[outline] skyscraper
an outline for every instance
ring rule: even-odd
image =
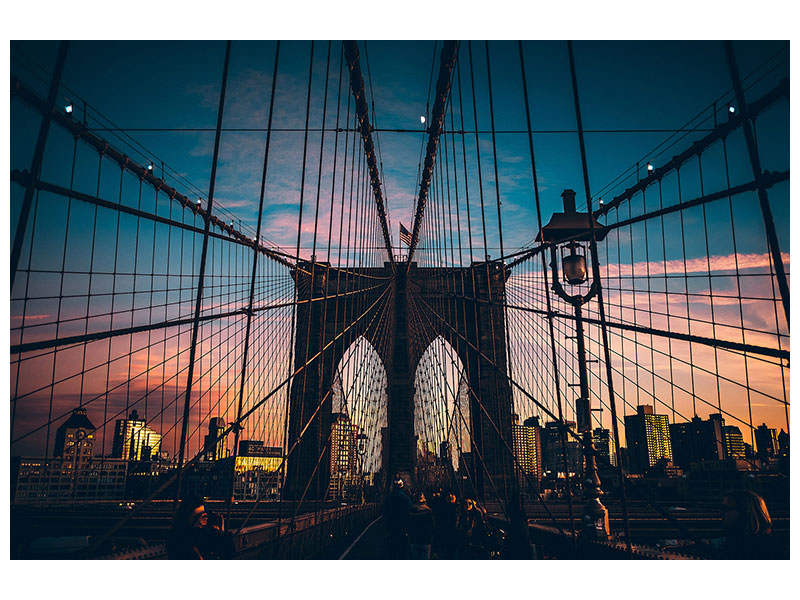
[[[705,461],[717,461],[725,459],[724,433],[724,421],[720,413],[714,413],[705,421],[696,415],[690,422],[674,423],[669,425],[670,440],[672,447],[674,463],[684,469],[689,468],[690,464]]]
[[[746,456],[745,446],[742,434],[740,430],[737,426],[723,426],[723,438],[725,449],[725,458],[745,460]]]
[[[349,416],[344,413],[332,413],[330,452],[330,476],[329,497],[334,498],[342,498],[348,485],[354,484],[358,476],[358,460],[356,438],[358,430],[357,426],[351,422]]]
[[[594,429],[593,434],[593,442],[597,457],[597,464],[599,469],[604,469],[617,466],[616,454],[614,444],[614,440],[612,432],[608,429],[599,427]]]
[[[524,424],[520,425],[518,415],[514,414],[512,418],[512,435],[514,455],[516,459],[515,469],[518,473],[520,484],[524,490],[530,484],[538,484],[542,477],[541,437],[538,417],[532,417],[525,420]]]
[[[64,466],[69,465],[76,470],[83,466],[92,459],[96,428],[88,418],[86,409],[82,408],[73,409],[72,415],[56,430],[54,455],[64,459]]]
[[[283,460],[283,455],[282,448],[271,446],[265,446],[262,440],[240,440],[239,445],[239,450],[235,465],[235,469],[237,472],[250,469],[259,469],[272,472],[278,471],[281,467]]]
[[[768,428],[764,422],[755,431],[755,438],[757,451],[757,455],[760,460],[766,460],[775,457],[777,454],[778,443],[776,430],[773,428]]]
[[[580,473],[583,463],[583,454],[581,444],[569,431],[575,432],[576,423],[572,421],[567,421],[563,424],[567,431],[565,438],[562,442],[561,427],[557,421],[546,422],[544,429],[540,430],[543,471],[558,474],[564,474],[564,458],[566,454],[567,470],[571,473]]]
[[[205,459],[213,461],[220,460],[226,456],[227,450],[226,438],[222,435],[225,429],[225,423],[223,419],[219,417],[214,417],[209,420],[208,433],[204,439],[204,453]]]
[[[135,461],[148,460],[159,452],[162,436],[147,426],[145,420],[140,419],[137,411],[133,410],[127,419],[121,419],[116,421],[112,450],[112,457]]]
[[[777,438],[778,442],[778,451],[779,455],[785,457],[789,455],[789,434],[782,429],[779,434]]]
[[[632,473],[643,473],[662,458],[672,461],[672,453],[667,416],[654,414],[652,405],[639,405],[637,409],[637,415],[625,415],[625,431],[630,460],[630,469]]]

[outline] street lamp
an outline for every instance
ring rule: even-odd
[[[357,445],[357,453],[359,457],[360,467],[360,480],[361,504],[364,504],[365,499],[364,496],[364,459],[367,449],[367,436],[362,430],[356,435]]]
[[[598,292],[600,282],[593,278],[590,282],[587,266],[585,243],[591,242],[593,228],[595,233],[595,239],[599,241],[606,235],[600,223],[590,221],[589,213],[577,213],[575,202],[575,191],[568,189],[562,193],[564,213],[554,213],[549,223],[542,230],[536,240],[550,245],[552,277],[552,287],[558,296],[573,306],[575,316],[580,388],[580,397],[576,401],[576,410],[578,430],[582,437],[585,466],[583,493],[585,502],[583,517],[586,535],[595,539],[608,539],[610,532],[608,512],[600,500],[603,493],[597,471],[596,454],[592,438],[591,413],[582,312],[582,306],[591,300]],[[564,283],[575,289],[571,295],[564,287]],[[562,274],[559,274],[559,254]]]

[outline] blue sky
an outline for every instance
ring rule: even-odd
[[[72,42],[63,77],[66,86],[123,129],[154,128],[214,129],[224,50],[224,42],[117,42]],[[575,42],[575,51],[585,130],[676,129],[720,97],[720,116],[731,90],[721,42],[627,42]],[[420,129],[420,133],[378,133],[394,242],[399,220],[411,227],[420,151],[425,138],[418,119],[426,110],[434,47],[433,41],[376,41],[360,44],[362,68],[375,109],[377,127]],[[550,133],[576,128],[565,42],[540,41],[524,43],[534,131],[537,168],[546,220],[551,212],[560,208],[560,191],[571,186],[583,197],[577,136],[570,132]],[[265,127],[275,43],[238,41],[232,44],[231,67],[224,128],[261,128]],[[223,135],[215,201],[254,229],[264,143],[264,132],[227,132]],[[265,237],[290,248],[295,241],[285,225],[297,220],[302,132],[274,133],[267,182]],[[511,223],[527,223],[529,227],[509,226],[504,232],[508,251],[521,246],[535,235],[532,188],[526,134],[497,134],[502,216]],[[595,194],[640,159],[664,162],[672,155],[648,155],[669,133],[586,133],[590,183]],[[208,190],[214,131],[132,131],[132,137],[201,190]],[[282,44],[273,127],[299,128],[303,126],[310,42],[292,41]],[[496,130],[526,129],[516,42],[490,42]],[[779,41],[735,43],[740,70],[745,76],[776,53],[785,60],[789,45]],[[315,42],[310,127],[321,126],[327,42]],[[472,42],[480,129],[489,129],[484,42]],[[13,55],[26,54],[47,70],[53,65],[55,42],[15,42]],[[340,43],[332,43],[327,120],[328,127],[335,122]],[[310,133],[305,194],[316,195],[320,133]],[[490,134],[480,135],[485,195],[494,198]],[[467,43],[462,43],[460,57],[465,97],[465,128],[473,129]],[[752,100],[789,71],[787,60],[747,94]],[[322,190],[330,186],[333,134],[326,134]],[[787,152],[767,157],[779,168],[788,168],[788,134],[783,134]],[[303,246],[310,245],[311,217],[304,216]],[[474,136],[467,136],[468,164],[474,166]],[[607,192],[611,195],[634,181],[632,173]],[[673,149],[673,154],[703,134],[697,132]],[[489,246],[498,246],[490,218]],[[707,120],[699,126],[709,127],[712,111],[706,110]],[[343,95],[348,92],[346,68]]]
[[[71,42],[64,73],[61,102],[73,101],[79,119],[86,101],[95,125],[96,111],[127,132],[96,132],[141,163],[163,161],[170,170],[169,182],[190,197],[204,196],[208,188],[225,42]],[[591,191],[608,200],[635,181],[633,171],[617,178],[639,160],[642,174],[649,159],[658,167],[706,133],[694,131],[673,146],[651,153],[671,133],[609,130],[676,130],[701,113],[693,125],[706,129],[713,125],[712,102],[718,100],[718,119],[724,119],[732,95],[721,42],[576,42],[574,46],[586,138]],[[359,42],[368,98],[374,101],[376,127],[411,131],[376,133],[395,246],[400,222],[411,228],[421,148],[427,139],[419,120],[433,105],[428,93],[432,69],[435,83],[441,45],[431,41]],[[222,208],[248,231],[255,231],[265,132],[240,130],[265,128],[276,42],[235,42],[232,51],[215,198],[215,212]],[[561,190],[575,188],[580,206],[584,195],[565,42],[525,42],[524,47],[544,222],[561,206]],[[516,42],[490,42],[491,64],[503,233],[507,253],[533,240],[537,230],[527,138],[517,47]],[[274,131],[271,142],[263,230],[266,241],[294,253],[297,232],[303,131]],[[325,133],[321,181],[317,181],[322,123],[328,42],[315,42],[314,50],[301,256],[310,256],[314,230],[313,209],[319,184],[321,231],[328,228],[335,134]],[[683,272],[683,254],[702,273],[706,268],[705,218],[698,208],[683,214],[686,237],[666,236],[663,251],[651,231],[646,258],[644,225],[614,232],[607,261],[631,269],[649,261]],[[273,128],[303,129],[311,42],[291,41],[281,45]],[[787,42],[736,42],[740,72],[746,78],[748,100],[758,98],[789,72]],[[32,268],[60,270],[66,209],[57,197],[41,194]],[[736,252],[760,273],[768,272],[762,221],[753,194],[735,198]],[[12,73],[45,95],[48,80],[34,76],[52,68],[57,45],[53,42],[15,42],[12,46]],[[733,290],[731,225],[725,205],[707,205],[712,230],[708,249],[723,293]],[[788,170],[789,143],[785,107],[759,118],[757,130],[764,169]],[[477,240],[473,260],[499,256],[491,134],[479,134],[489,248]],[[11,122],[11,168],[29,169],[38,116],[15,102]],[[87,270],[90,258],[83,248],[91,237],[91,208],[76,202],[70,220],[66,270]],[[68,186],[72,138],[54,127],[48,140],[42,178]],[[94,270],[110,270],[115,259],[120,268],[133,270],[131,256],[102,251],[115,245],[116,216],[99,210]],[[468,43],[460,46],[461,99],[456,77],[453,90],[455,129],[474,130]],[[485,44],[472,42],[478,130],[490,128]],[[481,239],[475,134],[465,136],[473,238]],[[326,127],[336,125],[341,43],[331,44]],[[788,182],[769,191],[788,267]],[[770,332],[784,323],[767,300],[753,300],[746,316],[753,328]],[[95,194],[96,153],[79,148],[75,189]],[[729,139],[732,185],[752,178],[741,135]],[[727,184],[711,150],[704,155],[705,191],[719,190]],[[103,171],[99,195],[117,201],[120,182],[119,169]],[[701,195],[696,169],[685,168],[681,176],[683,200]],[[120,248],[135,244],[136,218],[120,219]],[[58,283],[42,274],[31,283],[30,295],[52,295]],[[26,320],[55,313],[54,301],[31,300]],[[138,179],[126,177],[121,202],[138,202]],[[350,99],[345,65],[339,126],[345,127],[346,102]],[[763,278],[749,294],[770,299],[768,278]],[[70,274],[63,285],[85,289],[85,275]],[[675,202],[675,180],[663,181],[669,202]],[[316,254],[325,259],[326,234],[318,238]],[[92,283],[92,294],[111,283],[97,276]],[[144,211],[154,199],[149,187],[141,196]],[[339,166],[347,138],[338,134]],[[674,214],[664,220],[668,229],[680,226]],[[63,311],[81,313],[84,307],[65,303]],[[53,325],[29,333],[51,337]],[[12,299],[12,319],[19,317],[20,301]],[[765,390],[780,379],[765,375]],[[148,266],[154,257],[142,255],[138,264]],[[424,261],[426,237],[416,257]],[[11,203],[13,224],[19,198]],[[618,241],[627,251],[615,256]]]

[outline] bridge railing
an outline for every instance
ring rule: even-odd
[[[342,506],[299,515],[291,521],[270,522],[251,525],[236,531],[233,536],[236,559],[284,559],[295,560],[312,558],[331,544],[354,534],[379,514],[379,506],[375,504]],[[168,558],[166,544],[156,544],[108,555],[99,558],[113,560],[123,560],[164,559]]]

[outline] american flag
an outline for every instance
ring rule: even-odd
[[[400,223],[400,241],[404,243],[410,247],[412,240],[412,234],[406,229],[402,223]]]

